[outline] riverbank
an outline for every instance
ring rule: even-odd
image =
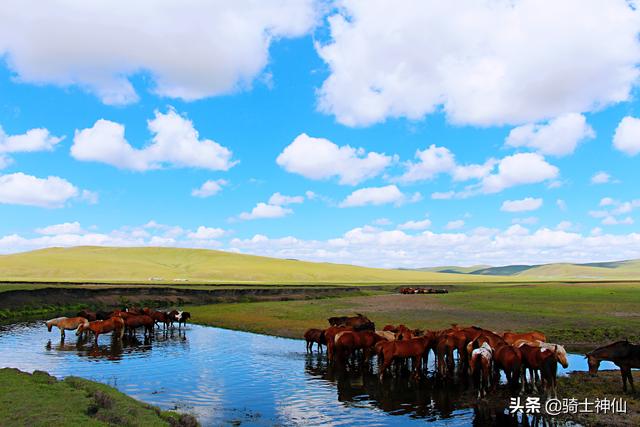
[[[640,331],[636,328],[640,310],[640,287],[637,283],[627,284],[542,284],[532,285],[497,285],[457,286],[450,288],[450,293],[438,295],[401,295],[391,292],[298,301],[280,301],[186,306],[194,321],[201,324],[299,339],[307,328],[328,326],[326,318],[333,316],[350,315],[357,312],[367,315],[380,327],[386,324],[405,324],[409,327],[427,329],[439,329],[448,327],[453,323],[468,325],[472,324],[499,331],[518,331],[539,330],[545,333],[550,341],[563,344],[573,351],[580,351],[621,339],[640,340]]]
[[[117,425],[140,426],[171,426],[190,427],[199,425],[193,416],[169,411],[162,411],[155,407],[136,400],[106,385],[76,377],[68,377],[60,381],[44,372],[36,371],[32,374],[9,368],[0,369],[0,424],[8,426],[104,426]]]
[[[593,403],[596,398],[621,399],[627,403],[627,413],[621,413],[611,414],[583,413],[572,415],[566,418],[586,426],[598,426],[607,427],[611,426],[622,427],[634,427],[640,425],[640,391],[634,393],[623,393],[621,376],[619,370],[613,371],[600,371],[596,377],[592,377],[586,372],[574,372],[567,376],[558,379],[558,389],[561,393],[560,398],[575,398],[579,401],[588,400]],[[640,385],[640,372],[633,371],[634,382]]]

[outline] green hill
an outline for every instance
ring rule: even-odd
[[[480,275],[505,276],[527,280],[541,279],[546,280],[640,280],[640,260],[625,260],[627,261],[599,262],[578,264],[566,263],[557,263],[537,265],[512,265],[492,267],[488,266],[457,267],[453,266],[437,267],[426,269],[418,269],[422,271],[430,271],[448,273],[456,273],[462,275]]]
[[[490,280],[489,278],[430,272],[368,268],[349,265],[297,261],[240,254],[214,250],[148,247],[121,248],[113,247],[74,247],[70,248],[51,248],[22,253],[0,256],[0,280],[23,281],[55,281],[68,282],[95,281],[99,282],[188,283],[337,283],[418,283]]]

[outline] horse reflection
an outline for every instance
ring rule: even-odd
[[[458,411],[473,411],[473,426],[503,425],[508,426],[532,426],[553,425],[548,418],[537,418],[508,414],[509,395],[505,394],[504,399],[499,398],[489,404],[485,401],[478,402],[473,388],[469,386],[468,381],[444,381],[436,375],[435,370],[428,371],[418,382],[407,373],[399,375],[388,375],[381,382],[371,367],[372,364],[357,364],[354,369],[348,370],[338,364],[329,364],[326,358],[319,354],[307,354],[305,361],[305,372],[312,377],[319,378],[336,385],[337,401],[347,404],[366,401],[373,406],[390,414],[430,420],[451,418]]]

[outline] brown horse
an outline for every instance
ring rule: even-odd
[[[352,327],[340,326],[331,326],[324,331],[327,344],[327,356],[329,361],[333,361],[334,357],[334,353],[335,337],[338,333],[345,331],[350,331],[354,329]]]
[[[565,349],[562,345],[544,342],[536,340],[537,341],[530,341],[521,339],[516,341],[513,345],[515,347],[519,347],[524,344],[531,345],[529,346],[536,347],[545,348],[554,352],[559,363],[566,369],[569,367],[568,357],[567,353]]]
[[[131,335],[135,334],[136,329],[140,327],[144,327],[144,336],[152,337],[155,324],[153,318],[147,315],[130,315],[123,318],[125,326],[126,331]]]
[[[554,352],[540,347],[533,347],[525,344],[519,347],[522,355],[523,366],[529,369],[533,390],[536,391],[535,377],[532,371],[539,370],[541,374],[542,384],[549,397],[553,393],[554,398],[557,394],[557,359]],[[524,384],[527,381],[523,371],[522,375]]]
[[[546,342],[547,340],[546,336],[542,332],[536,331],[532,331],[530,332],[522,333],[504,332],[501,337],[509,344],[513,345],[517,340],[522,340],[522,339],[530,341],[536,341]]]
[[[623,391],[627,392],[627,380],[629,383],[633,394],[635,391],[631,369],[634,368],[640,368],[640,345],[635,345],[625,340],[613,343],[606,346],[600,347],[590,352],[585,355],[588,360],[589,372],[592,376],[596,376],[601,360],[611,361],[620,368],[623,382]]]
[[[99,320],[91,322],[87,322],[79,326],[76,332],[76,335],[79,335],[85,331],[88,330],[94,333],[95,341],[97,345],[99,335],[110,332],[115,332],[119,338],[122,338],[124,333],[125,324],[123,319],[119,317],[114,317],[107,320]]]
[[[74,317],[70,318],[64,317],[58,317],[45,322],[49,332],[51,332],[53,326],[58,327],[61,333],[61,339],[64,340],[65,336],[65,330],[76,330],[80,326],[88,322],[87,318],[81,317]]]
[[[158,325],[159,327],[159,323],[163,323],[163,329],[168,329],[170,324],[170,318],[168,314],[169,313],[158,311],[149,311],[151,312],[146,315],[149,315],[154,321],[157,327]]]
[[[495,386],[499,381],[499,371],[503,370],[512,393],[517,392],[522,368],[522,354],[519,348],[509,345],[506,342],[494,348],[493,359]]]
[[[359,313],[356,313],[356,316],[350,317],[345,316],[339,317],[331,317],[327,320],[331,326],[342,326],[351,327],[355,330],[375,330],[375,325],[365,316]]]
[[[421,370],[422,359],[427,352],[432,342],[433,335],[427,335],[407,340],[382,342],[377,345],[378,354],[382,357],[383,362],[379,370],[379,376],[382,381],[385,372],[393,362],[394,360],[411,358],[413,362],[414,376],[419,377]]]
[[[342,361],[345,360],[357,350],[363,350],[363,359],[365,363],[368,362],[370,356],[370,352],[377,342],[384,340],[382,337],[371,331],[357,331],[347,331],[339,332],[335,337],[335,343],[334,352],[338,359]]]
[[[89,310],[83,309],[85,310],[82,310],[75,315],[78,317],[82,317],[88,320],[89,321],[93,321],[98,320],[97,317],[97,313]]]
[[[313,344],[316,343],[319,352],[322,352],[322,346],[327,344],[324,331],[319,329],[311,328],[304,333],[304,337],[306,341],[306,348],[307,352],[312,352]]]

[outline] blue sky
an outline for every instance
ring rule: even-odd
[[[541,11],[530,1],[516,2],[513,8],[498,0],[491,9],[474,2],[448,6],[408,2],[334,3],[272,1],[219,7],[195,3],[178,13],[165,2],[142,23],[133,19],[145,10],[124,11],[124,7],[98,13],[99,6],[76,5],[54,23],[46,19],[48,6],[32,14],[27,2],[15,3],[0,30],[0,196],[0,253],[10,253],[51,246],[98,245],[150,245],[202,247],[282,257],[389,267],[613,260],[640,257],[638,166],[640,147],[640,111],[637,98],[640,16],[626,2],[567,2]],[[86,22],[78,24],[72,16],[86,16]],[[474,16],[474,28],[469,28],[467,16]]]

